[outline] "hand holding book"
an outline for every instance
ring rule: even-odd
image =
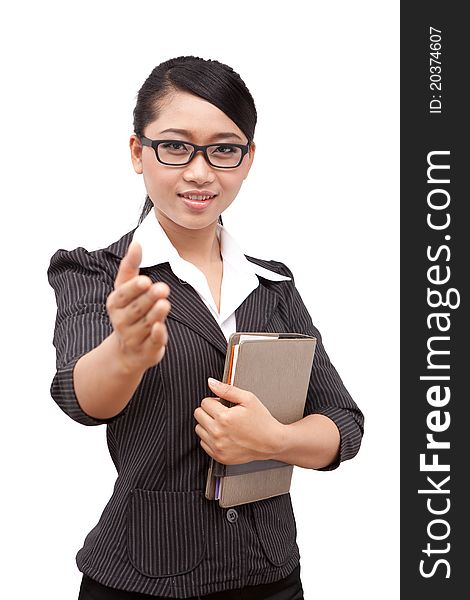
[[[226,465],[240,464],[255,460],[266,460],[270,458],[275,450],[276,442],[282,434],[283,424],[276,419],[254,393],[214,379],[209,378],[208,382],[211,390],[219,397],[206,397],[202,400],[200,406],[193,412],[198,423],[194,430],[200,438],[201,447],[215,460]],[[228,407],[219,401],[221,397],[236,406]]]
[[[294,465],[268,457],[275,454],[275,436],[282,434],[282,426],[300,420],[303,415],[316,343],[316,338],[301,333],[235,332],[230,337],[227,349],[223,380],[218,390],[210,386],[219,398],[204,398],[204,405],[196,409],[197,418],[211,430],[211,437],[207,436],[205,441],[202,426],[198,431],[208,446],[206,451],[211,457],[207,475],[205,495],[207,499],[219,501],[220,506],[226,507],[260,500],[289,492]],[[214,426],[218,421],[228,421],[223,430],[234,436],[235,448],[231,448],[230,440],[224,440],[221,428]],[[211,441],[216,451],[225,452],[223,457],[208,445]],[[241,433],[237,432],[236,423],[242,428]],[[205,415],[205,407],[213,414]],[[234,411],[235,416],[233,422],[231,413],[226,411]]]

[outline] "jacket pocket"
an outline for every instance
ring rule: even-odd
[[[139,572],[150,577],[164,577],[183,574],[192,570],[199,564],[205,554],[207,537],[207,513],[204,507],[203,491],[185,491],[181,492],[165,491],[153,491],[135,488],[130,492],[127,515],[127,547],[130,561]]]
[[[263,549],[267,557],[272,564],[276,566],[280,566],[287,562],[292,555],[292,551],[296,541],[297,531],[295,519],[292,506],[290,494],[286,493],[263,500],[251,503],[257,533]]]

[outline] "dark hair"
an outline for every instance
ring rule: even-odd
[[[158,112],[161,107],[161,101],[170,93],[176,91],[183,91],[191,93],[206,100],[221,110],[235,123],[246,136],[250,145],[253,140],[257,118],[257,114],[253,98],[242,79],[231,67],[216,60],[208,60],[193,56],[181,56],[163,62],[154,68],[138,92],[136,105],[133,112],[134,118],[134,133],[142,136],[146,126],[158,117]],[[147,194],[142,212],[139,218],[138,226],[153,207],[153,203]],[[222,225],[222,219],[220,215],[218,220]]]

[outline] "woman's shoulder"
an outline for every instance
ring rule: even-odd
[[[92,250],[87,249],[83,246],[78,246],[72,249],[58,248],[51,257],[47,271],[49,280],[59,274],[67,271],[72,272],[87,272],[90,274],[106,274],[114,280],[120,261],[125,254],[129,245],[132,240],[135,228],[107,246]]]

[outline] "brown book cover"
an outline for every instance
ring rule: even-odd
[[[223,381],[254,393],[277,420],[285,424],[300,420],[303,416],[317,338],[298,333],[236,332],[229,337],[224,372]],[[235,465],[224,465],[211,458],[206,484],[205,498],[219,500],[220,506],[227,507],[263,499],[289,492],[294,465],[274,460],[256,461]],[[227,406],[232,406],[230,402],[220,399]],[[218,488],[219,498],[215,497]]]

